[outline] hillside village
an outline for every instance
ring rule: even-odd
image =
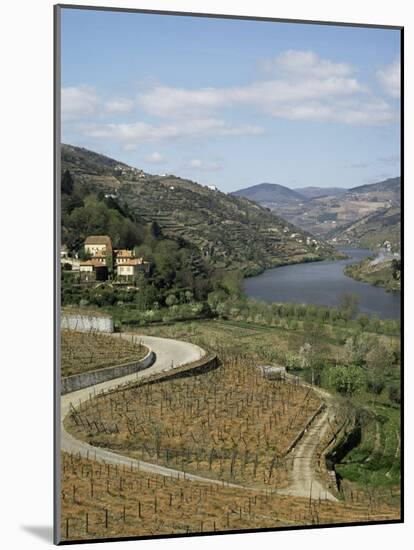
[[[92,235],[87,237],[84,243],[84,259],[69,257],[68,250],[64,244],[61,248],[61,264],[63,270],[68,270],[79,273],[79,281],[85,283],[100,282],[115,278],[118,282],[123,282],[134,283],[140,273],[149,273],[150,264],[141,257],[134,256],[134,251],[130,249],[114,249],[111,238],[107,235]]]

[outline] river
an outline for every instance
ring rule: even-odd
[[[262,274],[245,280],[245,292],[251,298],[260,299],[269,303],[276,302],[285,302],[331,306],[338,306],[340,295],[345,292],[359,295],[359,313],[376,314],[381,318],[400,319],[400,293],[387,292],[382,288],[358,281],[344,275],[343,270],[346,265],[358,262],[364,258],[372,255],[372,251],[365,249],[339,248],[350,257],[344,260],[315,262],[290,265],[267,270]]]

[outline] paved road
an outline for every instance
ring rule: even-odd
[[[61,396],[61,450],[71,453],[76,453],[112,464],[123,465],[146,472],[172,477],[186,479],[219,485],[242,488],[242,486],[191,474],[124,456],[102,448],[95,447],[75,438],[65,430],[63,422],[70,410],[71,403],[76,407],[80,402],[89,399],[90,394],[111,390],[124,383],[147,377],[152,374],[172,369],[201,358],[206,353],[203,349],[195,345],[185,342],[163,338],[144,336],[136,336],[123,333],[114,337],[121,337],[130,340],[136,338],[156,353],[156,361],[152,366],[140,372],[105,382],[67,394]],[[328,429],[329,405],[328,409],[317,417],[302,438],[293,451],[293,469],[291,473],[291,484],[286,488],[277,490],[278,494],[319,499],[337,500],[318,480],[316,476],[314,458],[320,440]],[[329,402],[330,394],[322,390],[314,388],[322,398]],[[254,490],[248,486],[243,489]]]
[[[172,369],[197,360],[205,355],[205,351],[198,346],[185,342],[170,339],[146,336],[139,336],[123,333],[119,335],[112,335],[107,337],[120,337],[130,340],[134,339],[141,342],[156,353],[156,361],[152,366],[140,372],[111,380],[67,394],[61,396],[61,450],[71,453],[80,453],[85,456],[113,464],[124,465],[147,472],[167,476],[224,485],[222,481],[210,479],[168,468],[155,464],[129,458],[105,449],[96,447],[77,439],[67,432],[64,426],[63,421],[70,411],[71,403],[76,407],[80,402],[89,399],[90,394],[111,390],[124,383],[147,377],[153,374]],[[225,483],[226,486],[238,487],[235,485]]]

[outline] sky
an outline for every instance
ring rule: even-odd
[[[61,19],[61,62],[62,142],[85,147],[154,174],[175,174],[228,192],[264,182],[276,183],[293,188],[311,186],[348,188],[400,175],[400,34],[398,30],[259,21],[85,10],[63,8]]]

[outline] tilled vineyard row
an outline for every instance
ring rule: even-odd
[[[279,487],[286,485],[291,461],[285,458],[290,445],[307,421],[319,408],[320,400],[312,390],[283,380],[277,381],[266,380],[248,361],[236,359],[228,361],[218,369],[202,375],[152,384],[140,384],[115,392],[91,398],[72,410],[65,426],[75,435],[93,445],[105,447],[133,458],[143,459],[197,474],[243,484]]]
[[[398,519],[396,510],[379,504],[373,499],[371,503],[334,503],[330,501],[287,497],[270,490],[254,492],[217,485],[210,485],[192,481],[148,474],[135,469],[106,464],[72,454],[62,453],[61,535],[63,540],[74,540],[169,534],[235,531],[246,529],[286,527],[296,525],[320,525],[336,523],[359,522]]]

